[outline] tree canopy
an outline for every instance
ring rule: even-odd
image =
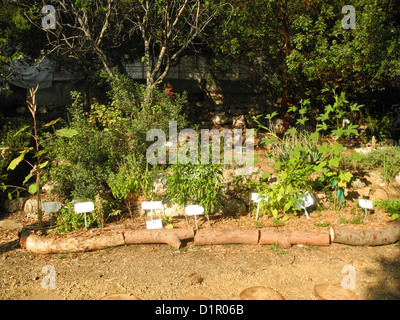
[[[121,66],[121,61],[140,59],[145,63],[147,87],[151,87],[166,78],[172,64],[183,55],[200,48],[216,63],[234,62],[250,73],[255,85],[260,86],[273,97],[282,97],[286,105],[290,106],[305,96],[318,99],[325,88],[347,91],[350,96],[366,98],[383,91],[398,94],[400,83],[400,6],[397,0],[353,0],[351,4],[355,9],[355,29],[343,29],[342,22],[346,15],[341,9],[349,2],[342,0],[320,0],[312,1],[290,0],[219,0],[215,1],[185,0],[119,0],[35,1],[18,0],[4,2],[0,19],[0,56],[3,67],[34,48],[67,59],[73,58],[82,66],[98,75],[102,69],[114,77],[114,66]],[[41,23],[45,15],[41,10],[46,5],[54,6],[56,13],[56,28],[43,30]],[[26,39],[28,33],[34,34],[34,41]],[[3,68],[2,79],[8,76]],[[17,48],[10,51],[7,47]]]

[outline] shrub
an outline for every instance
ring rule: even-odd
[[[400,173],[400,147],[385,147],[387,148],[377,149],[372,151],[365,156],[362,161],[367,167],[372,168],[380,168],[382,176],[385,181],[389,181],[395,177],[396,175]]]

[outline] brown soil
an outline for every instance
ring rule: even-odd
[[[297,246],[284,250],[274,246],[225,245],[199,247],[188,241],[181,250],[176,250],[166,245],[134,245],[111,248],[94,252],[39,255],[18,248],[18,235],[21,225],[30,225],[32,221],[25,221],[21,211],[2,218],[0,226],[0,299],[98,299],[111,294],[130,294],[143,300],[154,299],[179,299],[192,296],[199,296],[214,300],[226,299],[236,300],[244,289],[255,286],[262,286],[274,289],[286,299],[317,299],[314,293],[314,286],[325,283],[340,286],[348,274],[341,271],[345,265],[354,267],[356,279],[355,292],[359,299],[400,299],[400,244],[375,247],[354,247],[332,243],[329,247]],[[261,217],[257,225],[252,217],[213,217],[209,222],[205,219],[199,219],[199,228],[253,228],[274,227],[286,230],[329,232],[329,224],[344,224],[350,228],[384,228],[391,220],[383,211],[377,210],[369,216],[369,223],[358,225],[347,223],[357,216],[363,219],[362,209],[350,206],[341,211],[315,211],[310,213],[310,221],[303,214],[292,218],[281,225],[276,225],[270,217]],[[118,228],[128,227],[145,228],[145,217],[123,219],[108,226]],[[45,289],[50,271],[42,273],[44,266],[53,266],[56,274],[55,289]],[[186,227],[186,222],[184,218],[172,220],[174,227]],[[194,223],[190,218],[189,223]]]

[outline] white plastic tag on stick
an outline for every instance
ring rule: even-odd
[[[307,211],[307,207],[309,207],[313,205],[314,203],[314,201],[312,197],[309,193],[310,192],[305,192],[304,194],[297,199],[297,203],[295,206],[298,208],[304,209],[307,219],[310,219]]]
[[[195,217],[195,222],[196,230],[198,230],[197,217],[197,215],[203,215],[204,213],[204,209],[202,206],[196,205],[190,205],[185,207],[185,211],[186,215],[193,216]]]
[[[74,206],[74,209],[76,213],[84,213],[85,229],[86,231],[87,229],[87,222],[86,213],[94,211],[94,203],[92,202],[84,202],[80,203],[76,203]]]
[[[58,212],[61,208],[61,203],[57,201],[53,202],[43,202],[42,205],[42,211],[43,211],[50,214],[50,226],[53,226],[53,213]]]
[[[259,205],[261,201],[268,201],[268,197],[261,197],[260,198],[259,193],[252,193],[251,196],[251,200],[256,203],[257,203],[256,216],[256,220],[258,220],[259,210]]]
[[[61,203],[57,201],[55,202],[43,202],[42,205],[42,209],[43,211],[48,213],[57,212],[61,209]]]
[[[161,229],[163,228],[162,224],[162,220],[160,219],[155,219],[157,220],[146,221],[147,229]]]
[[[161,209],[161,201],[145,201],[147,202],[142,202],[142,209],[145,210],[150,210]]]
[[[365,212],[366,219],[366,223],[368,223],[368,209],[372,209],[373,207],[373,202],[370,200],[363,199],[359,199],[359,206],[362,208],[364,208]]]

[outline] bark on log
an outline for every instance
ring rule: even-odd
[[[194,240],[194,245],[208,245],[231,244],[247,244],[254,245],[258,244],[259,236],[259,230],[243,230],[217,229],[203,229],[197,231]]]
[[[263,229],[261,231],[259,244],[271,244],[275,243],[284,248],[289,248],[293,245],[300,244],[304,245],[323,246],[330,246],[330,241],[329,234],[308,232],[284,231],[277,231],[274,229]]]
[[[330,229],[330,236],[332,242],[350,245],[364,245],[375,246],[392,244],[400,239],[400,222],[392,222],[387,228],[379,230],[370,230],[352,229],[336,226],[332,226]]]
[[[164,229],[154,230],[130,230],[114,232],[107,231],[93,234],[89,234],[49,236],[40,236],[33,234],[28,234],[20,239],[20,244],[22,248],[35,253],[49,254],[63,252],[79,252],[96,250],[123,245],[130,244],[166,243],[177,249],[181,248],[181,240],[188,240],[194,238],[194,232],[192,228],[176,229],[168,230]]]
[[[125,245],[124,237],[122,233],[108,233],[98,234],[88,237],[71,237],[63,236],[59,237],[49,236],[40,236],[33,234],[30,235],[26,238],[21,238],[21,247],[27,250],[35,253],[48,254],[63,252],[79,252],[97,250],[116,246]]]
[[[165,243],[171,246],[176,249],[180,249],[181,245],[181,240],[186,240],[194,238],[194,232],[192,228],[188,228],[184,229],[175,229],[169,230],[165,229],[145,230],[128,230],[124,232],[125,242],[127,244],[144,244]]]

